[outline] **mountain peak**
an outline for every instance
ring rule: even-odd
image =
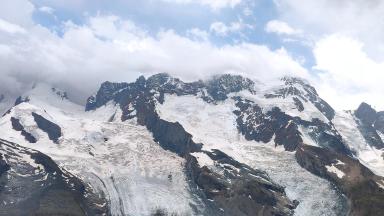
[[[373,124],[376,118],[377,113],[376,110],[371,107],[372,106],[364,102],[362,102],[359,106],[357,110],[355,112],[356,117],[357,117],[365,123],[371,125]]]

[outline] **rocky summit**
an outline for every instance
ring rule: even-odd
[[[363,103],[354,111],[336,111],[319,95],[314,87],[304,80],[292,77],[284,77],[271,84],[261,82],[237,75],[224,74],[193,82],[185,82],[178,78],[163,73],[147,77],[138,77],[136,81],[129,83],[104,82],[94,96],[89,97],[85,106],[74,103],[68,94],[54,87],[40,83],[16,99],[14,105],[0,118],[0,215],[192,215],[245,216],[262,215],[269,216],[384,215],[384,112],[375,110],[369,104]]]

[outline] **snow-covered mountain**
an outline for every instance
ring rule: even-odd
[[[139,77],[134,83],[103,83],[97,93],[89,98],[85,107],[71,102],[66,93],[45,84],[38,84],[16,100],[15,105],[4,114],[0,121],[0,215],[22,215],[26,212],[39,215],[274,215],[384,215],[384,112],[377,112],[364,102],[356,111],[337,112],[319,96],[315,89],[307,82],[297,78],[285,77],[271,84],[265,84],[235,75],[219,75],[208,80],[188,83],[165,74],[158,74],[147,78]],[[24,190],[29,196],[22,196]]]

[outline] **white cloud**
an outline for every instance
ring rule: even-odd
[[[319,39],[325,35],[338,34],[342,34],[349,37],[358,38],[364,45],[364,49],[370,57],[379,60],[384,60],[384,41],[381,39],[384,38],[384,1],[378,0],[356,0],[352,1],[346,0],[340,0],[338,1],[330,0],[308,1],[300,0],[274,0],[278,8],[280,19],[289,23],[301,29]]]
[[[230,7],[232,8],[236,6],[242,2],[242,0],[161,0],[163,1],[176,3],[183,4],[189,4],[193,3],[196,4],[200,4],[204,6],[208,6],[212,8],[214,10],[218,10],[223,8]]]
[[[254,27],[250,25],[243,23],[242,20],[240,20],[236,22],[232,22],[229,24],[228,25],[222,22],[215,22],[210,25],[210,31],[220,36],[226,36],[231,33],[240,33],[245,29],[251,29]]]
[[[1,31],[13,34],[16,33],[26,33],[26,30],[20,26],[6,21],[0,18],[0,31]]]
[[[298,63],[283,49],[273,51],[265,46],[247,43],[218,47],[207,41],[194,40],[180,35],[171,30],[164,30],[152,37],[134,23],[128,20],[124,20],[116,16],[105,16],[99,15],[94,17],[88,17],[84,25],[78,25],[69,21],[65,23],[61,37],[38,24],[25,27],[29,34],[17,34],[11,36],[7,33],[0,32],[0,74],[2,78],[0,82],[0,91],[11,90],[17,94],[33,82],[43,81],[55,84],[68,91],[78,101],[84,102],[85,98],[95,91],[100,83],[107,80],[116,81],[132,81],[142,74],[148,75],[159,72],[167,72],[173,75],[189,80],[201,79],[219,73],[234,73],[243,74],[255,79],[270,79],[286,75],[308,76],[307,71]],[[190,33],[204,36],[202,32],[194,30]]]
[[[384,62],[372,60],[364,51],[363,43],[353,38],[335,34],[325,37],[318,41],[314,49],[314,53],[316,60],[316,64],[315,69],[326,72],[320,75],[320,83],[317,83],[319,90],[331,104],[340,109],[356,109],[360,103],[364,101],[369,103],[384,111],[384,101],[382,100],[384,90],[384,86],[382,83],[384,79]]]
[[[301,31],[293,28],[285,22],[278,20],[272,20],[268,22],[265,27],[265,31],[269,33],[275,33],[281,35],[294,35],[301,34]]]
[[[204,41],[208,41],[209,39],[209,33],[206,31],[202,30],[198,28],[192,28],[187,31],[187,36],[191,38]]]
[[[382,94],[384,90],[382,83],[384,71],[384,12],[384,1],[378,0],[357,0],[353,1],[343,0],[338,1],[330,0],[311,1],[297,0],[274,0],[277,6],[279,14],[278,19],[291,24],[301,29],[305,32],[306,36],[311,38],[315,60],[315,69],[320,70],[319,75],[320,79],[315,82],[320,94],[334,106],[340,109],[355,109],[364,100],[382,110],[384,109],[384,103],[382,99]]]
[[[8,22],[21,26],[29,26],[33,24],[31,17],[33,12],[35,9],[34,5],[28,1],[24,0],[3,0],[1,1],[0,14],[0,18]]]
[[[38,10],[45,13],[49,14],[53,14],[55,10],[52,8],[47,6],[43,6],[38,9]]]

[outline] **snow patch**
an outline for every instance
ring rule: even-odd
[[[214,166],[214,161],[206,154],[202,152],[198,152],[194,153],[191,153],[191,155],[192,155],[197,159],[198,163],[201,166],[199,167],[208,166],[206,167]]]
[[[332,166],[325,166],[328,172],[336,174],[338,178],[341,178],[339,179],[343,178],[344,175],[345,177],[345,173],[340,170],[336,167],[335,168],[335,164],[330,165]]]

